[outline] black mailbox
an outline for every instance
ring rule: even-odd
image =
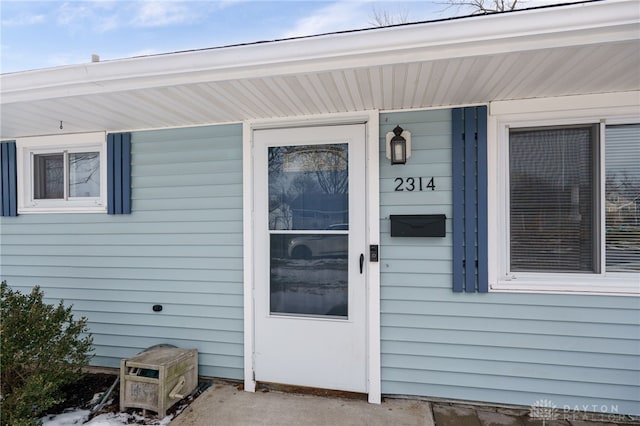
[[[390,215],[391,227],[391,237],[445,237],[446,233],[446,216],[443,214],[433,214],[431,215]]]

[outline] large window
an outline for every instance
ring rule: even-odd
[[[19,213],[76,211],[81,212],[105,212],[106,198],[105,171],[106,155],[104,134],[71,135],[48,137],[27,138],[16,141],[17,147],[19,182]]]
[[[498,121],[499,141],[495,154],[498,161],[494,197],[497,208],[494,223],[497,231],[493,237],[497,254],[491,288],[495,290],[617,293],[640,294],[640,125],[629,120],[602,117],[583,121],[574,118],[565,123],[555,120],[552,125],[546,125],[543,120]]]

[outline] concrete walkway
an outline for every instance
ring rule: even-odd
[[[383,425],[434,426],[430,404],[424,401],[395,399],[386,401],[380,405],[370,404],[363,400],[297,394],[274,391],[249,393],[237,389],[236,385],[215,383],[201,395],[182,413],[171,422],[169,426],[223,426],[276,425],[281,426],[296,425],[322,426],[359,425],[385,426]]]
[[[280,392],[275,390],[250,393],[239,389],[239,385],[230,383],[215,383],[190,404],[188,408],[171,422],[169,426],[251,426],[255,425],[300,426],[382,425],[451,426],[597,426],[640,425],[637,419],[632,419],[625,416],[607,417],[596,417],[583,413],[558,414],[555,419],[531,418],[529,408],[499,408],[490,406],[457,404],[444,402],[430,402],[412,399],[399,399],[385,398],[381,405],[370,404],[363,400]]]

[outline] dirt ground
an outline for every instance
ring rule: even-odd
[[[47,410],[47,414],[58,414],[73,408],[91,409],[95,404],[96,395],[107,391],[113,384],[118,376],[115,375],[100,373],[84,373],[82,377],[76,382],[68,385],[61,390],[65,395],[65,401]],[[107,402],[102,408],[90,417],[109,412],[115,413],[119,412],[119,382],[113,390],[108,398]],[[167,415],[176,414],[176,412],[181,411],[194,400],[197,395],[193,395],[175,404],[167,411]],[[131,413],[143,411],[130,409],[126,411]],[[153,412],[147,412],[147,416],[153,417]]]
[[[92,374],[86,373],[76,382],[65,386],[62,391],[66,396],[64,402],[47,410],[50,413],[60,413],[68,408],[89,408],[89,402],[93,399],[95,394],[105,392],[114,382],[117,376],[106,374]],[[119,402],[119,388],[117,385],[109,398],[114,401],[110,404],[105,405],[105,412],[110,411],[117,411]]]

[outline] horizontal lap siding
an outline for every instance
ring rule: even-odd
[[[512,294],[452,293],[452,259],[451,126],[449,110],[432,111],[382,114],[380,147],[381,177],[381,305],[382,391],[386,394],[400,394],[517,404],[529,406],[540,400],[550,400],[559,407],[593,405],[617,408],[620,413],[640,414],[640,298],[579,295]],[[443,214],[447,215],[447,233],[445,238],[390,238],[389,214]],[[405,166],[391,166],[384,155],[384,135],[398,125],[412,133],[412,155]],[[423,192],[395,192],[395,177],[435,177],[436,190]]]
[[[242,203],[242,137],[240,124],[208,127],[141,132],[132,134],[132,214],[117,216],[102,214],[21,215],[16,218],[1,218],[0,275],[14,288],[27,292],[34,285],[41,285],[49,302],[63,299],[74,306],[74,314],[88,316],[96,353],[93,365],[118,367],[120,360],[158,343],[167,343],[182,347],[194,347],[199,350],[200,374],[239,379],[243,378]],[[152,312],[153,304],[162,304],[163,312]]]

